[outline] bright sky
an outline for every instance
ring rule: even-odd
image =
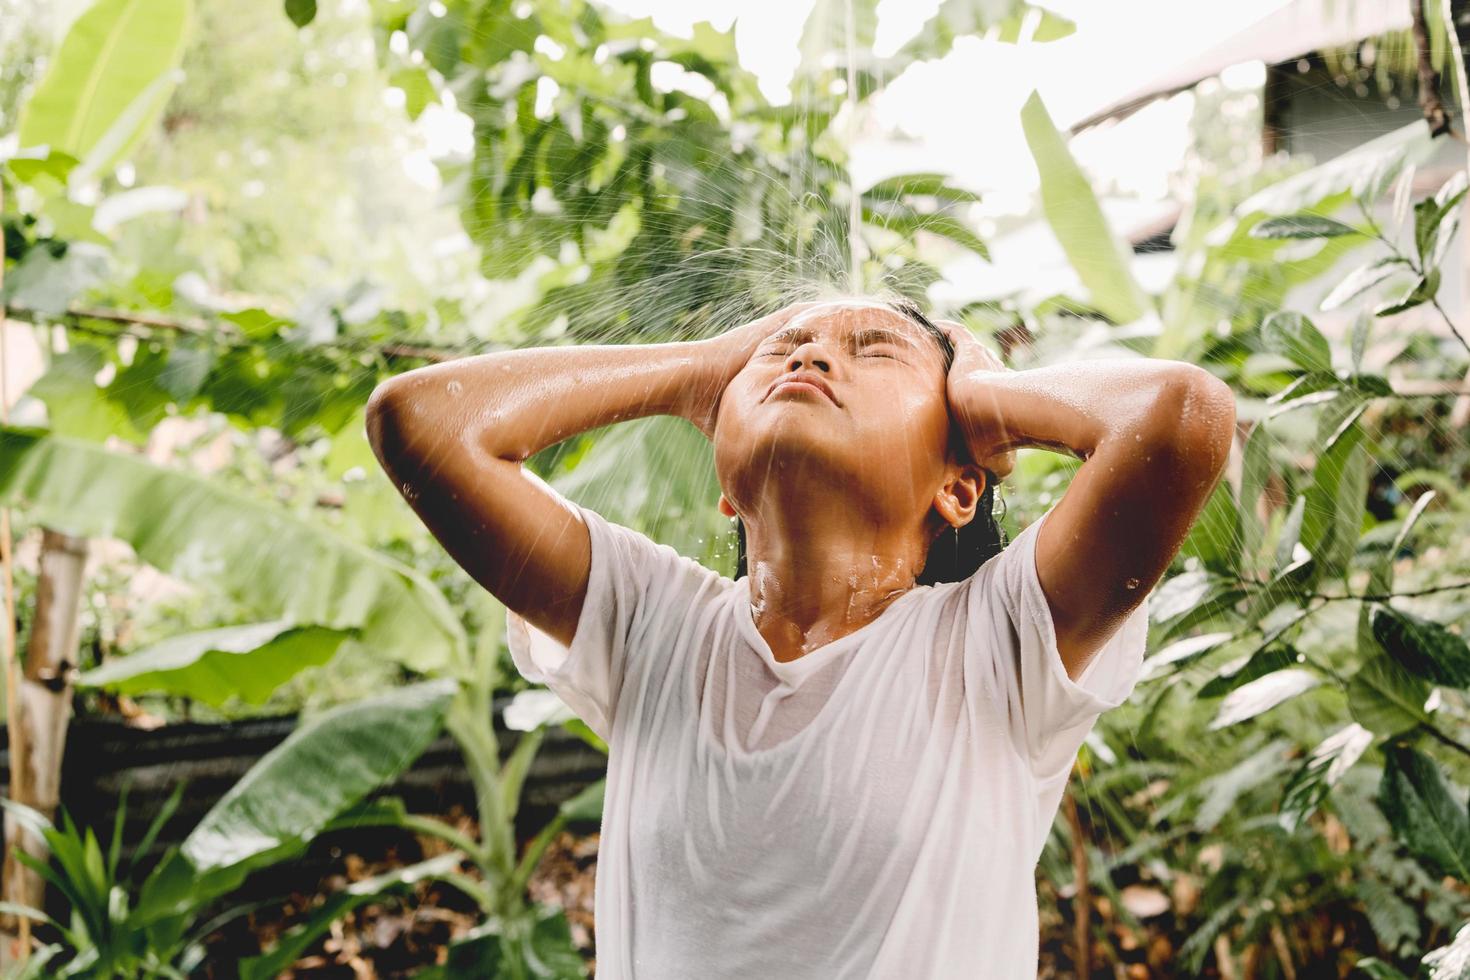
[[[1016,45],[962,38],[946,59],[916,66],[890,84],[875,104],[881,126],[919,141],[904,154],[858,155],[858,180],[888,172],[943,169],[978,189],[1001,192],[997,204],[1020,205],[1015,196],[1029,197],[1037,182],[1019,125],[1019,108],[1033,89],[1038,89],[1057,123],[1064,127],[1100,107],[1098,102],[1123,95],[1287,3],[1283,0],[1050,0],[1044,5],[1078,24],[1073,36],[1049,43]],[[722,30],[735,24],[738,53],[772,101],[789,101],[788,83],[798,63],[797,40],[814,0],[745,0],[737,5],[724,0],[605,0],[631,16],[651,16],[664,30],[686,35],[694,23],[706,19]],[[1169,110],[1150,113],[1149,125],[1134,125],[1112,142],[1092,133],[1074,148],[1097,177],[1121,191],[1147,197],[1163,196],[1162,176],[1179,161],[1190,107],[1186,99]],[[876,48],[881,55],[895,50],[935,12],[941,0],[880,0]]]
[[[993,219],[1032,212],[1038,179],[1020,124],[1020,107],[1036,89],[1061,129],[1134,91],[1292,0],[1050,0],[1044,6],[1076,22],[1077,32],[1059,41],[1014,45],[962,37],[946,59],[915,65],[888,85],[873,102],[879,133],[866,134],[854,144],[854,176],[861,187],[898,172],[943,171],[984,195],[974,214],[993,251],[991,264],[966,256],[948,266],[933,298],[957,300],[1003,294],[1027,282],[1043,293],[1065,287],[1071,272],[1049,228],[1039,221],[997,238]],[[1187,152],[1193,97],[1188,92],[1150,106],[1117,125],[1089,130],[1071,141],[1073,153],[1094,178],[1116,231],[1150,222],[1170,208],[1168,180]],[[789,82],[797,66],[799,35],[813,0],[616,0],[604,2],[634,17],[649,16],[665,31],[687,36],[693,24],[705,19],[724,31],[734,23],[739,56],[773,102],[789,102]],[[876,47],[880,55],[895,52],[937,9],[941,0],[880,0]],[[1261,85],[1265,66],[1255,62],[1227,72],[1223,82],[1243,90]],[[1171,272],[1139,268],[1140,280]]]

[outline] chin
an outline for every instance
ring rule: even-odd
[[[723,440],[715,446],[716,469],[721,485],[728,487],[754,487],[767,478],[772,478],[784,485],[801,484],[855,488],[872,475],[873,457],[859,444],[850,444],[818,420],[806,424],[786,418],[777,424],[743,432],[740,439]]]

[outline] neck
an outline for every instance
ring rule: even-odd
[[[818,513],[797,513],[773,507],[746,522],[747,573],[755,623],[778,661],[793,660],[864,626],[914,586],[926,554],[922,526],[906,527],[901,522],[876,520],[858,508],[832,507],[829,499]]]

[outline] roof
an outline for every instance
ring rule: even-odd
[[[1410,6],[1403,2],[1340,0],[1289,0],[1243,29],[1198,52],[1176,47],[1163,53],[1172,57],[1158,59],[1163,68],[1144,83],[1121,89],[1109,86],[1100,78],[1095,106],[1069,128],[1075,133],[1114,117],[1124,117],[1156,99],[1180,92],[1237,64],[1254,61],[1275,64],[1311,53],[1410,27]]]

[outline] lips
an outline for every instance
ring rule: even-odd
[[[797,382],[815,387],[819,390],[831,401],[835,404],[839,404],[831,388],[824,379],[817,375],[808,373],[795,373],[782,376],[776,379],[768,389],[762,400],[769,397],[779,386],[786,383]]]

